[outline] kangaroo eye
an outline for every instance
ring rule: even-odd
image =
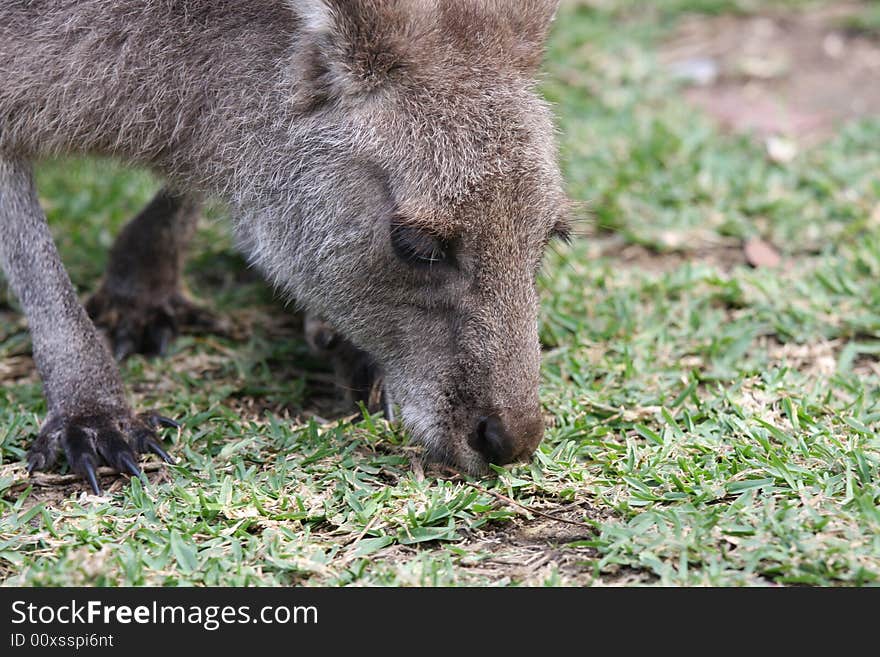
[[[450,254],[449,244],[444,240],[423,229],[400,223],[393,223],[391,225],[391,238],[392,246],[397,257],[411,265],[421,267],[428,267],[449,262]]]

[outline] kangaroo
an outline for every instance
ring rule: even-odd
[[[170,463],[158,432],[177,423],[155,412],[131,409],[115,360],[133,352],[160,353],[180,327],[201,317],[181,289],[181,265],[203,197],[215,197],[229,205],[235,239],[251,263],[282,293],[307,310],[309,342],[338,360],[337,372],[370,389],[379,379],[386,408],[399,410],[402,423],[429,459],[472,474],[531,457],[544,432],[538,394],[540,355],[536,274],[549,239],[566,236],[565,204],[550,109],[535,91],[535,79],[558,0],[8,0],[0,5],[0,263],[27,319],[49,412],[27,455],[28,472],[54,468],[59,452],[98,495],[97,465],[138,476],[138,455],[152,451]],[[38,201],[31,168],[34,160],[63,153],[101,154],[154,170],[168,183],[118,237],[101,287],[84,309],[63,266]]]

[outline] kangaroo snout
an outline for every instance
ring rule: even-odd
[[[480,416],[467,443],[490,463],[500,465],[526,460],[533,454],[543,435],[544,425],[539,408],[529,413],[519,413],[511,411],[500,411]]]

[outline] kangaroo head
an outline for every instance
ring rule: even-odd
[[[268,204],[247,238],[254,258],[278,284],[374,358],[383,371],[386,395],[400,410],[405,425],[432,458],[477,474],[490,463],[503,464],[531,456],[544,430],[538,395],[540,355],[536,277],[548,241],[565,230],[565,202],[555,150],[552,115],[535,91],[534,77],[557,1],[290,0],[298,22],[283,94],[296,116],[283,166],[279,160],[278,185],[292,185],[283,203]]]

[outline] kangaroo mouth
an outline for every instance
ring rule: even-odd
[[[396,395],[392,383],[381,366],[367,353],[350,345],[344,344],[345,354],[338,346],[335,355],[345,364],[342,373],[337,367],[337,374],[343,373],[341,384],[346,385],[353,401],[371,415],[381,413],[388,422],[401,424],[414,443],[422,447],[421,461],[426,464],[434,464],[449,468],[468,475],[479,476],[489,473],[489,462],[479,451],[471,447],[465,438],[458,439],[450,433],[450,426],[458,423],[441,420],[429,399],[411,399],[407,402],[407,394]]]

